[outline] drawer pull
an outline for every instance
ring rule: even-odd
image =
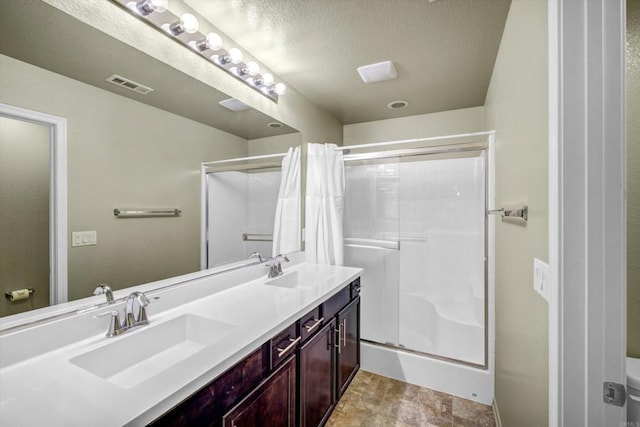
[[[294,338],[296,339],[291,338],[289,339],[290,343],[288,346],[283,349],[279,347],[277,348],[276,349],[278,353],[279,358],[286,354],[288,351],[295,347],[295,346],[301,339],[301,337]]]
[[[319,319],[314,319],[314,321],[315,321],[313,325],[305,325],[305,328],[307,332],[308,333],[312,332],[315,329],[324,321],[324,317],[323,317]]]

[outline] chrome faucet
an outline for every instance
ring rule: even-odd
[[[151,303],[144,293],[137,291],[130,294],[126,300],[124,324],[125,327],[130,328],[137,326],[140,326],[148,324],[148,319],[146,313],[145,307]],[[133,311],[134,301],[138,300],[138,306],[139,306],[137,315],[134,315]]]
[[[98,295],[105,294],[108,303],[110,304],[114,302],[114,298],[113,293],[111,288],[108,284],[104,283],[99,285],[94,289],[93,295]]]
[[[259,252],[254,252],[250,254],[249,258],[252,259],[258,259],[259,263],[263,263],[264,261],[263,257],[262,256]]]
[[[268,278],[272,278],[277,277],[283,274],[282,266],[282,262],[289,262],[289,259],[284,255],[280,254],[266,261],[266,264],[269,268]]]
[[[151,302],[144,293],[136,291],[130,294],[126,300],[124,312],[124,319],[120,320],[119,312],[115,310],[105,312],[95,315],[94,318],[99,318],[110,315],[111,319],[106,337],[113,337],[124,333],[137,327],[146,325],[149,323],[146,312],[146,307]],[[138,309],[137,314],[134,314],[134,303],[137,299],[138,303]],[[158,299],[157,297],[153,299]]]

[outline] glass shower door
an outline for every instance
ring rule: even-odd
[[[344,223],[345,246],[344,251],[345,265],[359,267],[364,269],[362,280],[366,284],[361,293],[361,336],[364,340],[398,346],[399,249],[398,241],[399,233],[399,159],[387,159],[379,161],[351,162],[346,163],[345,172],[346,181]]]
[[[484,350],[485,246],[485,171],[484,152],[473,152],[469,154],[456,154],[455,158],[445,155],[414,156],[405,158],[400,162],[400,202],[399,227],[400,231],[399,290],[399,346],[419,352],[484,366]]]
[[[345,221],[345,264],[363,268],[361,323],[361,335],[364,340],[480,366],[485,365],[485,253],[486,249],[485,151],[450,154],[434,154],[385,159],[352,161],[346,162]]]

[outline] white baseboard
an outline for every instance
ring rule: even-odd
[[[496,427],[502,427],[502,425],[500,417],[497,403],[495,399],[495,397],[492,404],[496,425]]]

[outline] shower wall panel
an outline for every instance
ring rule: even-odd
[[[243,233],[272,235],[273,231],[275,212],[281,176],[281,171],[272,171],[251,173],[235,171],[218,172],[208,174],[208,264],[209,268],[232,263],[247,259],[252,252],[259,252],[265,257],[271,256],[272,248],[272,241],[243,241]]]

